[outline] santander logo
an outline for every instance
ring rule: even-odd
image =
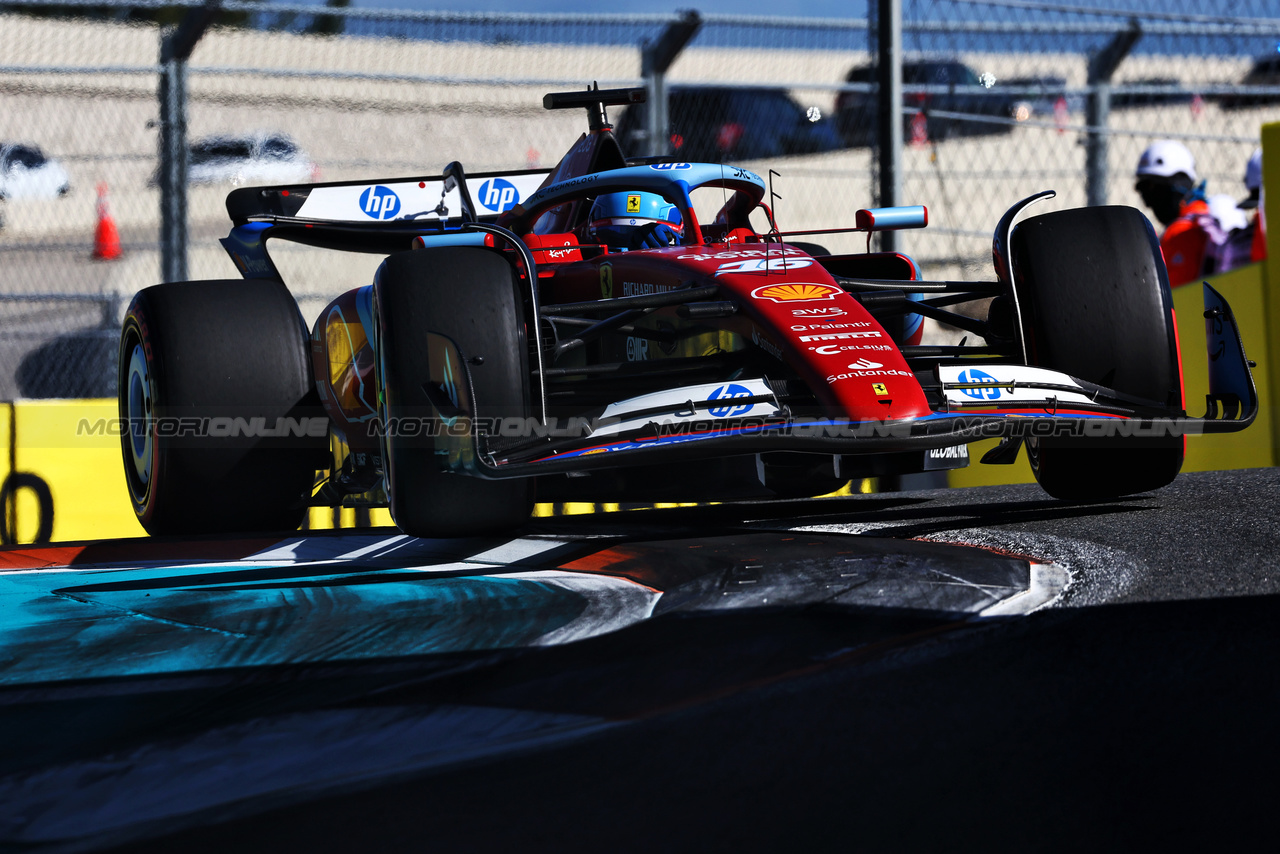
[[[855,362],[848,365],[848,369],[855,370],[869,370],[884,367],[883,364],[869,360],[865,358],[860,358]]]

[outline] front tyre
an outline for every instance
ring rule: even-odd
[[[283,284],[261,280],[228,280],[162,284],[139,291],[129,306],[122,329],[118,380],[122,451],[127,487],[139,522],[152,535],[296,530],[303,518],[317,466],[324,466],[328,426],[319,410],[308,358],[308,338],[296,303]]]
[[[522,308],[515,271],[501,255],[490,250],[470,247],[447,247],[408,251],[389,256],[380,269],[374,286],[379,329],[379,366],[386,424],[419,423],[436,411],[424,386],[432,374],[428,333],[444,336],[455,344],[467,366],[473,389],[477,421],[529,417],[529,375]],[[384,463],[391,514],[398,527],[410,535],[425,537],[452,537],[502,533],[525,523],[532,509],[532,482],[526,479],[488,480],[443,470],[436,438],[403,430],[387,430]]]
[[[1055,370],[1142,399],[1180,414],[1184,405],[1171,294],[1156,235],[1145,217],[1134,208],[1116,206],[1066,210],[1024,220],[1013,232],[1011,251],[1030,364]],[[1051,496],[1066,500],[1099,500],[1153,490],[1169,484],[1179,472],[1184,457],[1184,439],[1178,438],[1060,439],[1028,440],[1028,456],[1037,481]]]

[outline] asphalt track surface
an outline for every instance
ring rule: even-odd
[[[715,615],[669,615],[615,632],[469,669],[351,673],[168,698],[174,720],[217,720],[226,706],[325,709],[341,720],[396,719],[425,708],[497,708],[595,723],[570,738],[553,738],[433,767],[158,824],[139,832],[51,845],[10,844],[8,850],[249,851],[434,850],[438,851],[1019,850],[1041,851],[1274,848],[1280,767],[1280,558],[1277,554],[1280,472],[1265,470],[1185,476],[1159,493],[1100,504],[1070,505],[1048,500],[1034,487],[1005,487],[701,508],[538,521],[531,533],[618,533],[748,537],[752,531],[786,529],[966,543],[1049,561],[1069,572],[1070,584],[1052,603],[1028,615],[957,621],[890,607],[847,611],[750,609]],[[8,717],[5,751],[76,729],[77,721]],[[80,712],[95,716],[156,715],[155,698],[127,698]]]

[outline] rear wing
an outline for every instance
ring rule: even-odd
[[[378,180],[238,188],[229,194],[226,201],[228,213],[236,227],[251,222],[301,221],[338,224],[364,230],[371,226],[405,226],[415,222],[433,225],[461,218],[462,202],[457,187],[445,192],[445,178],[436,175]],[[491,222],[535,193],[551,173],[550,168],[467,175],[466,182],[478,220]]]

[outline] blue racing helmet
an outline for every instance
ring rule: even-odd
[[[682,218],[677,207],[658,194],[637,191],[607,194],[596,198],[589,216],[589,233],[592,239],[613,249],[623,251],[646,248],[657,248],[678,243],[683,229]]]

